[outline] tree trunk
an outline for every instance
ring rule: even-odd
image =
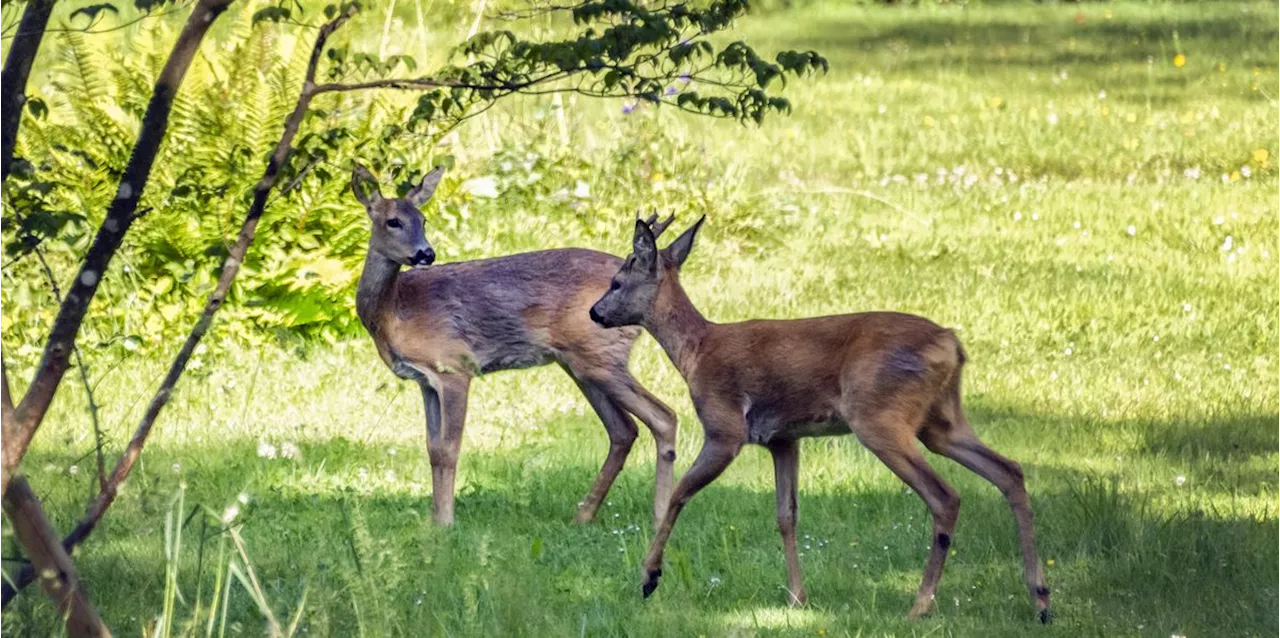
[[[39,501],[24,478],[19,477],[11,482],[10,489],[3,499],[3,507],[13,524],[15,533],[29,560],[33,573],[38,571],[45,590],[55,601],[61,615],[66,621],[66,632],[72,636],[107,636],[111,635],[89,600],[83,586],[79,583],[73,563],[46,519]]]

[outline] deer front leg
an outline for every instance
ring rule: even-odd
[[[428,449],[432,472],[433,519],[438,524],[445,526],[452,525],[454,516],[454,489],[456,468],[465,422],[469,384],[469,378],[443,378],[435,388],[425,381],[421,382],[427,419]]]
[[[667,509],[651,543],[642,565],[643,574],[642,591],[646,599],[658,586],[662,572],[661,568],[664,548],[679,514],[690,498],[720,475],[735,458],[744,440],[744,436],[738,435],[731,436],[714,434],[709,430],[703,447],[689,470],[676,485]]]

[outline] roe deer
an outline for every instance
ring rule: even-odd
[[[623,466],[638,432],[632,414],[646,424],[656,440],[657,456],[654,521],[661,520],[671,489],[677,425],[675,413],[634,380],[628,370],[629,355],[640,328],[605,329],[589,320],[586,308],[605,290],[622,260],[615,256],[584,249],[560,249],[433,266],[434,253],[424,234],[424,217],[418,208],[433,195],[442,175],[442,168],[433,169],[403,199],[382,197],[375,177],[363,166],[355,166],[351,187],[368,214],[373,228],[356,296],[357,313],[386,364],[400,377],[417,381],[423,393],[432,476],[434,521],[447,526],[453,522],[454,480],[472,378],[489,372],[558,363],[577,383],[607,430],[610,448],[598,476],[577,511],[576,522],[590,521]],[[660,233],[665,226],[658,223],[651,232]],[[402,273],[402,266],[416,267]]]
[[[687,297],[677,277],[705,216],[660,252],[650,228],[640,221],[635,228],[632,252],[613,279],[608,290],[589,312],[593,320],[606,327],[642,325],[653,335],[685,379],[706,435],[701,451],[677,486],[644,560],[643,593],[647,598],[658,585],[664,547],[680,512],[691,497],[717,477],[731,463],[744,443],[761,444],[771,452],[775,467],[778,525],[785,549],[790,605],[801,605],[806,601],[795,537],[799,438],[852,433],[923,499],[933,517],[933,541],[921,584],[908,617],[928,614],[946,557],[959,507],[959,495],[930,468],[914,441],[917,437],[933,452],[949,457],[996,485],[1009,500],[1020,535],[1026,582],[1043,622],[1049,622],[1049,596],[1035,547],[1032,515],[1020,465],[988,449],[978,438],[961,410],[960,371],[966,357],[955,334],[922,317],[897,313],[875,312],[792,320],[757,320],[719,325],[704,318]]]

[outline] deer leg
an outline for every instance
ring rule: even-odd
[[[425,382],[421,383],[427,417],[428,449],[432,470],[433,518],[436,523],[445,526],[452,525],[454,516],[454,486],[457,461],[465,422],[469,383],[469,378],[441,380],[438,387],[433,387]]]
[[[921,453],[910,439],[903,441],[879,433],[895,430],[890,428],[878,428],[881,432],[864,433],[855,428],[855,432],[863,443],[900,478],[912,488],[924,501],[931,513],[934,536],[922,580],[914,603],[908,614],[908,618],[918,618],[931,611],[936,588],[944,567],[954,525],[958,515],[960,500],[958,495],[927,463]]]
[[[1000,455],[984,445],[972,432],[971,428],[965,427],[944,431],[935,427],[922,432],[922,439],[930,450],[954,460],[994,484],[1005,496],[1013,512],[1017,525],[1024,562],[1025,581],[1041,621],[1046,624],[1051,621],[1049,593],[1036,547],[1033,518],[1022,470],[1016,462]]]
[[[796,533],[797,517],[797,491],[799,456],[799,444],[794,439],[772,443],[769,448],[774,461],[777,503],[777,524],[782,537],[788,572],[788,602],[790,606],[803,606],[807,599],[804,587],[802,572],[797,549]]]
[[[609,452],[595,482],[579,506],[574,522],[580,524],[591,521],[622,468],[637,436],[637,428],[630,416],[610,399],[598,386],[580,380],[571,373],[606,429],[610,442]]]
[[[708,432],[703,447],[687,473],[681,479],[674,489],[669,505],[651,543],[642,565],[643,573],[642,592],[647,599],[658,586],[662,573],[661,566],[664,549],[679,513],[690,498],[721,474],[736,456],[742,445],[742,439],[712,438],[712,433]]]
[[[675,412],[646,390],[625,371],[614,377],[596,383],[615,403],[641,420],[654,436],[657,450],[655,476],[654,521],[655,528],[661,523],[671,498],[674,481],[674,470],[677,423]]]

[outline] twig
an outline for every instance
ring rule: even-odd
[[[87,406],[94,432],[97,467],[97,474],[99,481],[99,491],[106,485],[106,474],[103,447],[103,437],[99,417],[99,409],[95,398],[93,386],[90,384],[87,368],[84,362],[79,348],[75,345],[73,352],[87,399]],[[43,251],[37,246],[33,251],[40,263],[57,304],[62,304],[62,298],[56,279],[47,261]]]

